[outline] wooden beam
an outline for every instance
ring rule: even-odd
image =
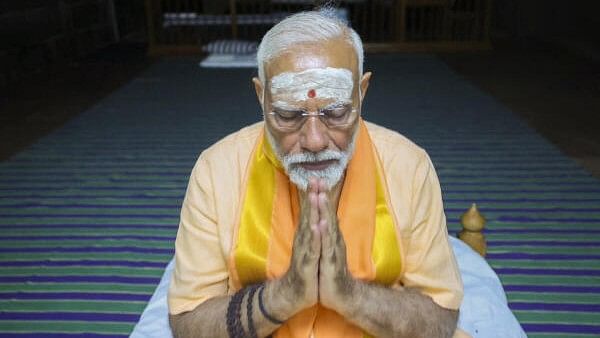
[[[114,2],[114,0],[107,0],[107,13],[110,24],[111,29],[113,38],[113,42],[119,42],[120,38],[118,23],[116,16],[116,12]]]
[[[396,31],[395,37],[395,41],[404,42],[406,39],[406,5],[405,0],[399,0],[395,2],[395,33]]]
[[[146,0],[145,3],[146,16],[147,28],[147,34],[149,46],[150,51],[157,43],[156,39],[157,33],[155,30],[155,18],[153,2],[155,0]]]
[[[491,20],[492,4],[492,0],[486,0],[485,3],[485,14],[484,33],[483,31],[484,37],[484,41],[488,42],[489,44],[490,40],[490,34]]]
[[[238,35],[237,14],[236,4],[236,0],[230,0],[229,3],[231,19],[232,37],[233,39],[237,39]]]

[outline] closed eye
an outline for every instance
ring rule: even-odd
[[[292,120],[297,119],[302,117],[303,111],[287,110],[274,110],[275,115],[280,118],[284,120]]]
[[[339,118],[343,117],[349,113],[351,109],[351,106],[344,105],[340,105],[340,106],[329,107],[323,110],[322,111],[323,114],[330,118]]]

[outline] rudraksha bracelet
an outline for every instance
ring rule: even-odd
[[[280,325],[284,323],[284,321],[281,321],[275,318],[269,314],[266,310],[264,306],[263,297],[263,293],[265,288],[265,284],[262,284],[260,288],[258,297],[259,299],[259,307],[261,312],[264,317],[273,323],[276,324]]]
[[[227,310],[226,318],[227,330],[230,338],[245,338],[246,336],[244,329],[241,323],[241,317],[240,313],[243,299],[248,289],[243,288],[236,292],[232,297],[229,302]]]
[[[265,285],[263,284],[257,284],[249,287],[247,303],[247,324],[250,338],[258,338],[253,319],[253,299],[256,291],[263,286]]]

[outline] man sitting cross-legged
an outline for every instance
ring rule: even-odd
[[[362,120],[361,110],[371,75],[362,71],[363,54],[360,37],[344,23],[321,12],[305,12],[289,17],[272,28],[264,37],[258,52],[259,78],[253,79],[258,99],[263,109],[264,121],[231,134],[202,153],[192,173],[183,206],[176,244],[176,263],[169,291],[169,308],[172,331],[176,337],[261,337],[271,335],[278,337],[362,337],[366,335],[381,337],[447,337],[466,335],[456,327],[463,292],[460,275],[449,243],[438,178],[427,153],[402,135]]]

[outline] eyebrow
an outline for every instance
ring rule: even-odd
[[[329,109],[341,107],[346,106],[352,103],[352,101],[350,100],[338,100],[328,105],[321,109]]]
[[[282,110],[290,110],[288,111],[297,110],[302,110],[302,108],[290,104],[285,102],[278,101],[278,102],[271,103],[272,108]]]
[[[275,109],[289,111],[304,110],[303,108],[286,102],[281,101],[277,101],[272,103],[271,104],[272,108]],[[322,108],[320,109],[331,109],[345,106],[352,103],[352,101],[350,100],[338,100],[334,102],[333,102]]]

